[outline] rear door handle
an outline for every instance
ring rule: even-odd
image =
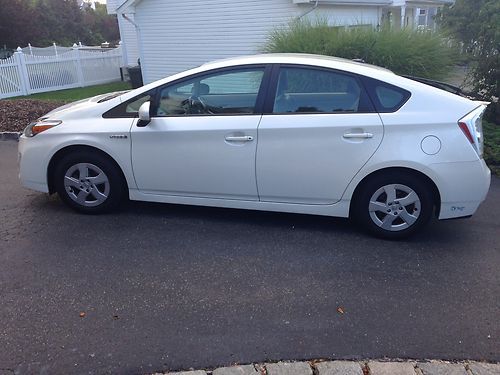
[[[247,135],[243,136],[226,136],[225,139],[226,141],[233,142],[246,142],[253,141],[253,136]]]
[[[343,138],[347,139],[358,138],[368,139],[369,138],[373,138],[373,134],[371,133],[365,132],[363,133],[345,133],[343,136]]]

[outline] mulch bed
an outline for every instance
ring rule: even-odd
[[[66,102],[29,99],[20,99],[18,100],[0,100],[0,132],[18,132],[23,130],[29,123],[47,113],[53,109],[65,104]]]

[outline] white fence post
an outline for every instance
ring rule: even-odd
[[[124,67],[128,65],[127,59],[126,48],[126,47],[122,41],[119,41],[118,49],[119,48],[120,48],[121,56],[121,61],[122,67]]]
[[[81,58],[80,50],[78,46],[75,44],[73,44],[73,49],[76,53],[76,63],[77,71],[78,83],[80,87],[84,87],[85,85],[83,73]]]
[[[31,94],[31,90],[30,86],[28,73],[25,60],[25,57],[20,47],[19,46],[14,54],[14,55],[16,59],[20,80],[21,85],[21,89],[24,95],[29,95]]]

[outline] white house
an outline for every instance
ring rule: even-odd
[[[371,25],[375,27],[387,21],[394,27],[433,27],[433,16],[438,8],[455,0],[182,0],[108,0],[107,5],[109,14],[117,14],[126,64],[135,65],[140,57],[144,84],[215,59],[251,54],[261,51],[270,31],[277,27],[288,24],[291,20],[304,17],[327,19],[331,25]]]

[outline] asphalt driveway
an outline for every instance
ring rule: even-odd
[[[118,213],[100,216],[79,215],[66,208],[59,199],[21,188],[17,179],[17,142],[0,142],[0,373],[141,373],[159,370],[216,367],[232,364],[284,359],[432,358],[500,361],[500,180],[494,179],[488,198],[474,217],[466,220],[435,222],[422,235],[405,242],[388,242],[366,236],[346,220],[311,216],[130,202]]]

